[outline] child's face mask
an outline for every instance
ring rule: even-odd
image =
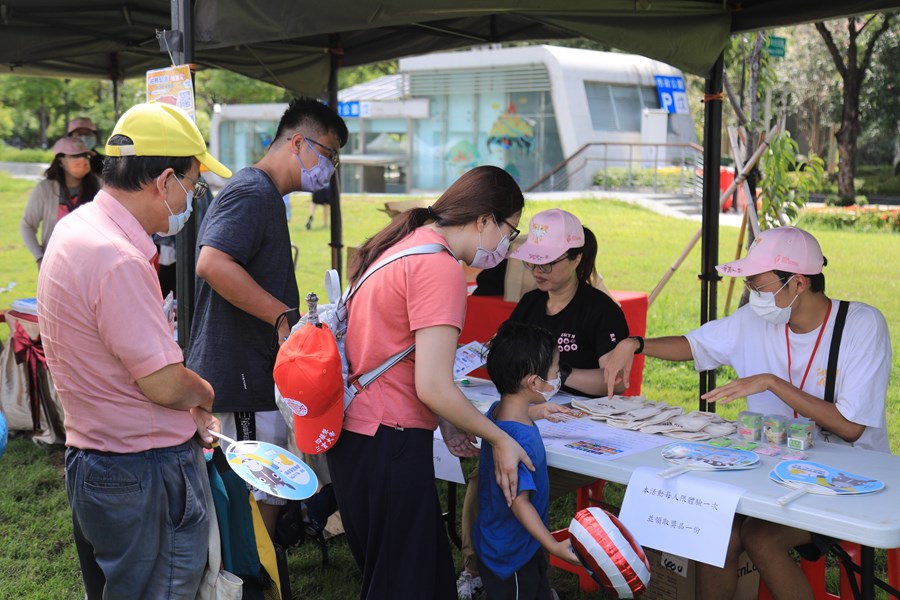
[[[561,386],[561,378],[559,374],[557,374],[557,377],[551,380],[546,380],[539,376],[538,377],[541,381],[553,387],[548,391],[539,391],[544,398],[545,401],[549,401],[552,397],[556,395],[559,390]]]

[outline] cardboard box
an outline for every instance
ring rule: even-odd
[[[651,576],[648,588],[641,596],[642,600],[693,600],[696,596],[696,577],[694,561],[664,553],[654,549],[643,547],[651,569]]]
[[[647,591],[641,596],[642,600],[692,600],[699,597],[695,561],[644,547],[651,569],[651,578]],[[735,600],[754,600],[758,599],[759,572],[744,552],[739,559],[739,578]]]

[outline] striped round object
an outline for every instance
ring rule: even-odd
[[[579,559],[595,581],[620,598],[633,598],[646,590],[650,579],[650,565],[641,547],[618,519],[606,511],[599,508],[590,507],[579,511],[572,520],[568,530],[572,545]]]

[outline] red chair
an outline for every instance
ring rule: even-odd
[[[813,597],[817,600],[832,600],[854,597],[847,572],[841,563],[840,570],[840,595],[832,594],[826,590],[826,561],[824,556],[815,561],[808,561],[801,558],[800,565],[801,569],[809,582],[813,592]],[[860,560],[861,550],[858,544],[843,541],[839,543],[854,562],[858,564]],[[758,600],[772,600],[772,595],[762,579],[760,578]],[[857,589],[860,585],[860,578],[857,574]],[[889,554],[889,558],[892,553],[897,554],[893,549]]]
[[[593,483],[578,489],[576,503],[576,513],[581,510],[593,506],[602,506],[603,491],[606,481],[598,479]],[[588,573],[584,567],[574,565],[551,555],[550,560],[550,565],[565,571],[578,575],[580,589],[585,592],[594,592],[601,588]],[[563,540],[568,538],[568,529],[565,528],[551,532],[555,539]]]
[[[459,338],[459,343],[463,344],[475,340],[485,342],[493,336],[501,324],[508,319],[516,303],[504,301],[500,296],[470,296],[467,300],[466,320]],[[631,334],[644,336],[646,332],[648,297],[644,292],[626,292],[612,291],[613,296],[620,302]],[[637,355],[634,359],[628,387],[623,395],[641,395],[642,378],[645,356]],[[473,376],[487,378],[486,370],[480,369],[473,372]]]

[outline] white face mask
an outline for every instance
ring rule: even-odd
[[[758,316],[767,321],[776,325],[785,324],[789,322],[791,314],[791,306],[798,296],[796,296],[787,307],[778,307],[776,303],[775,296],[795,277],[791,276],[776,292],[763,292],[751,291],[749,295],[749,304],[751,308]]]
[[[186,206],[185,211],[176,215],[173,212],[166,199],[163,200],[169,212],[168,223],[168,228],[166,232],[158,232],[160,236],[167,237],[176,235],[182,229],[189,219],[192,212],[193,189],[187,191],[179,180],[177,176],[174,178],[186,193]]]
[[[544,401],[549,401],[552,397],[556,395],[560,389],[562,383],[560,375],[558,373],[557,377],[551,380],[546,380],[538,376],[538,378],[545,383],[552,386],[553,389],[546,391],[539,391],[544,398]]]
[[[475,254],[470,266],[482,269],[487,269],[495,267],[506,258],[510,243],[508,235],[504,235],[498,243],[495,249],[491,251],[486,249],[481,246],[481,233],[479,233],[479,245],[476,250]],[[500,227],[494,218],[495,225],[500,229]]]

